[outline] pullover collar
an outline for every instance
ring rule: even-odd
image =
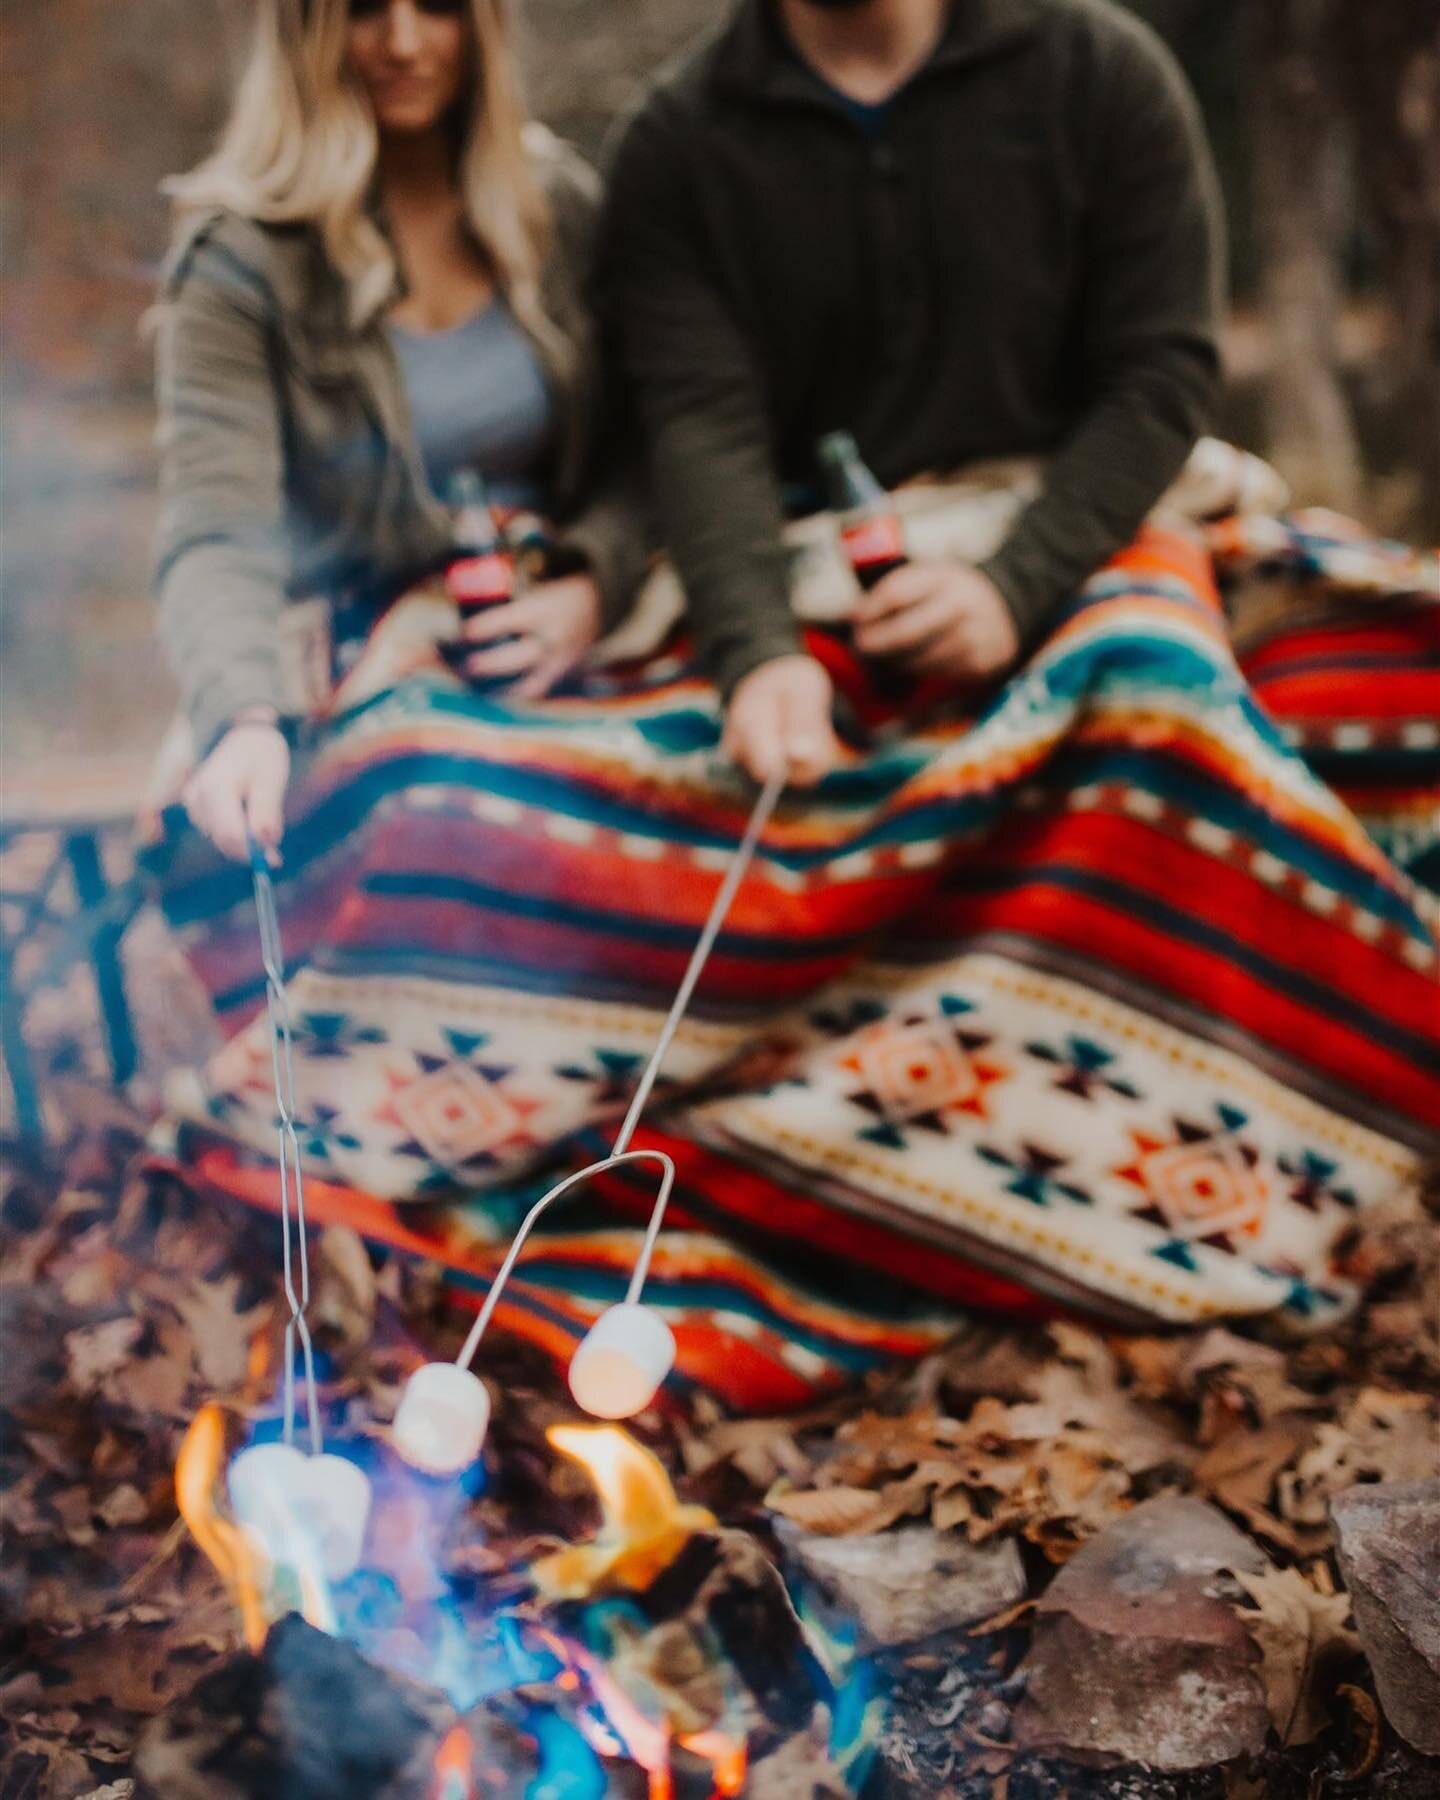
[[[729,28],[720,36],[710,74],[714,87],[749,101],[777,104],[815,104],[818,96],[815,75],[784,39],[774,0],[743,0]],[[930,57],[903,86],[908,87],[1012,49],[1032,37],[1038,26],[1041,0],[953,0],[946,24]]]

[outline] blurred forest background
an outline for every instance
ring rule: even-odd
[[[4,775],[7,788],[144,762],[169,717],[170,689],[153,644],[147,570],[152,481],[149,353],[140,329],[168,228],[159,180],[197,161],[212,140],[248,30],[249,0],[8,0],[0,24],[5,99],[0,121],[0,243],[5,279],[3,353],[3,587]],[[1440,532],[1440,10],[1433,0],[1130,0],[1171,42],[1200,94],[1222,168],[1232,225],[1235,314],[1227,348],[1231,379],[1227,433],[1275,459],[1300,497],[1358,511],[1382,530],[1414,536]],[[721,18],[726,0],[518,0],[534,110],[592,154],[644,75]]]

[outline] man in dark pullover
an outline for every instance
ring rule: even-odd
[[[1043,489],[986,563],[914,563],[892,572],[859,603],[858,649],[958,680],[997,676],[1042,638],[1061,600],[1131,538],[1204,429],[1216,395],[1221,219],[1202,129],[1182,77],[1152,34],[1111,0],[744,0],[720,33],[661,80],[622,131],[614,154],[605,265],[623,362],[638,404],[663,534],[683,580],[699,651],[727,703],[727,747],[759,779],[784,760],[799,780],[815,780],[834,761],[829,682],[792,620],[781,531],[788,495],[816,489],[816,438],[846,428],[886,486],[990,456],[1040,453],[1049,459]]]

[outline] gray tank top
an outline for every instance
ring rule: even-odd
[[[419,448],[433,489],[442,495],[448,478],[461,467],[477,468],[493,498],[502,504],[543,511],[545,476],[553,439],[553,405],[535,349],[499,295],[474,316],[448,331],[420,332],[391,322],[386,325],[402,371]]]

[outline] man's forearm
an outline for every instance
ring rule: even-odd
[[[1027,647],[1042,638],[1063,599],[1132,538],[1150,510],[1179,473],[1191,449],[1209,425],[1219,387],[1218,361],[1209,345],[1200,343],[1160,347],[1121,376],[1093,405],[1050,463],[1042,491],[1019,517],[1004,544],[981,566],[1005,596]]]
[[[725,699],[748,671],[771,658],[796,652],[802,642],[790,608],[788,558],[782,540],[783,516],[762,446],[746,436],[725,430],[723,414],[676,413],[652,437],[651,474],[659,519],[687,596],[688,614],[700,660]]]

